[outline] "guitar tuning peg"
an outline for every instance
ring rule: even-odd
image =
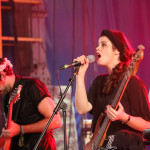
[[[138,45],[138,49],[143,50],[146,48],[142,45]]]

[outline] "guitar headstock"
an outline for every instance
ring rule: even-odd
[[[128,76],[135,75],[138,69],[139,64],[143,58],[144,56],[144,52],[142,51],[146,48],[142,45],[139,45],[137,50],[135,52],[133,56],[132,55],[132,60],[128,68]]]
[[[20,96],[21,88],[22,90],[22,85],[19,85],[18,87],[14,89],[11,96],[9,100],[9,105],[11,103],[15,103],[19,100]]]
[[[143,60],[144,54],[143,50],[146,48],[142,45],[139,45],[137,50],[136,51],[134,55],[134,59],[138,62],[141,62],[139,61]]]

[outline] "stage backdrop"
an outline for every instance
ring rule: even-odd
[[[73,59],[81,55],[95,54],[96,50],[95,50],[99,36],[102,30],[105,29],[119,30],[125,33],[125,34],[130,41],[135,50],[137,46],[141,44],[145,46],[144,54],[144,58],[140,64],[137,75],[145,82],[148,92],[150,88],[150,71],[149,67],[150,63],[149,59],[150,57],[150,14],[150,1],[148,0],[42,0],[45,5],[47,18],[46,17],[45,29],[41,28],[41,25],[38,29],[38,22],[34,27],[40,32],[45,32],[46,28],[46,42],[42,43],[42,47],[46,43],[46,59],[48,67],[50,73],[51,85],[57,87],[58,83],[57,76],[57,72],[59,67],[65,64],[71,63]],[[19,51],[14,51],[8,46],[4,48],[3,54],[17,64],[13,68],[18,68],[24,75],[28,75],[29,71],[33,69],[34,59],[34,54],[38,51],[32,52],[30,43],[29,43],[24,45],[19,45]],[[99,67],[96,63],[91,63],[86,75],[86,80],[85,80],[87,88],[88,88],[92,81],[97,75],[102,73],[106,73],[106,71],[103,67]],[[6,20],[3,24],[3,36],[5,31],[9,32],[12,36],[12,24],[13,20],[10,16],[11,11],[8,11],[7,17],[5,15],[4,15],[2,20]],[[73,71],[73,67],[62,71],[60,71],[60,81],[61,85],[67,85],[69,79],[72,75]],[[81,132],[81,116],[76,113],[76,123],[78,132],[78,136],[79,150],[83,149],[82,137]],[[24,21],[19,23],[21,17],[16,18],[17,25],[23,24],[29,28],[29,26],[25,24],[30,23],[30,19],[23,15]],[[74,103],[74,92],[75,86],[73,83],[72,90],[72,100]],[[23,14],[29,15],[26,11],[30,12],[31,9],[29,4],[29,8],[24,10]],[[44,57],[39,54],[39,60]],[[16,25],[16,29],[23,29]],[[24,31],[26,36],[29,34],[25,30]],[[19,6],[17,10],[22,8]],[[45,46],[43,52],[45,52]],[[36,64],[34,67],[36,70]]]
[[[47,37],[46,36],[47,41],[46,42],[47,62],[51,75],[51,80],[53,85],[58,85],[57,75],[57,71],[59,67],[65,64],[72,62],[74,58],[84,54],[84,55],[95,54],[96,50],[95,50],[99,36],[102,30],[105,29],[119,30],[123,32],[127,37],[130,41],[134,49],[137,49],[137,46],[141,44],[145,46],[144,54],[144,58],[140,64],[137,74],[145,83],[148,91],[150,87],[150,71],[149,67],[150,63],[149,59],[150,57],[150,10],[150,1],[146,0],[87,0],[45,0],[45,5],[48,12],[48,16],[46,21]],[[99,67],[95,64],[90,64],[90,68],[88,70],[86,78],[86,83],[87,89],[91,83],[92,80],[96,75],[107,72],[101,67]],[[60,80],[62,85],[68,84],[68,80],[71,76],[73,71],[72,69],[68,69],[60,72]],[[80,117],[76,115],[76,119],[80,121]],[[83,149],[81,145],[79,145],[79,149]],[[79,135],[79,142],[81,139]],[[74,89],[72,94],[74,95]],[[79,122],[76,123],[79,125]]]

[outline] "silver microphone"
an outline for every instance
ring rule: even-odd
[[[66,69],[74,66],[75,67],[81,66],[82,65],[81,62],[76,61],[70,64],[67,64],[63,66],[60,67],[59,70]],[[91,63],[95,61],[95,56],[93,55],[88,55],[87,58],[89,61],[89,63]]]

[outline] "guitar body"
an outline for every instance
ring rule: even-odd
[[[10,150],[11,144],[11,138],[6,138],[6,140],[4,146],[4,150]]]
[[[3,136],[1,136],[0,139],[0,148],[4,148],[4,150],[10,150],[11,144],[11,138],[6,138]]]
[[[5,141],[5,137],[4,136],[0,136],[0,148],[4,147]]]
[[[94,132],[94,133],[90,141],[91,142],[88,142],[85,146],[84,150],[91,150],[92,145],[95,140],[97,136],[100,125],[101,121],[103,117],[103,114],[101,114],[98,119]]]
[[[106,118],[103,113],[101,113],[97,121],[95,129],[92,137],[90,141],[91,142],[88,142],[85,146],[84,150],[96,150],[96,149],[101,147],[103,145],[106,135],[107,130],[110,124],[110,120],[107,119],[106,121],[109,123],[107,123],[108,127],[107,125],[105,132],[101,132],[102,128],[103,128],[102,126],[104,126],[102,123],[101,129],[100,126],[103,119],[104,118]],[[99,140],[100,139],[102,140]]]

